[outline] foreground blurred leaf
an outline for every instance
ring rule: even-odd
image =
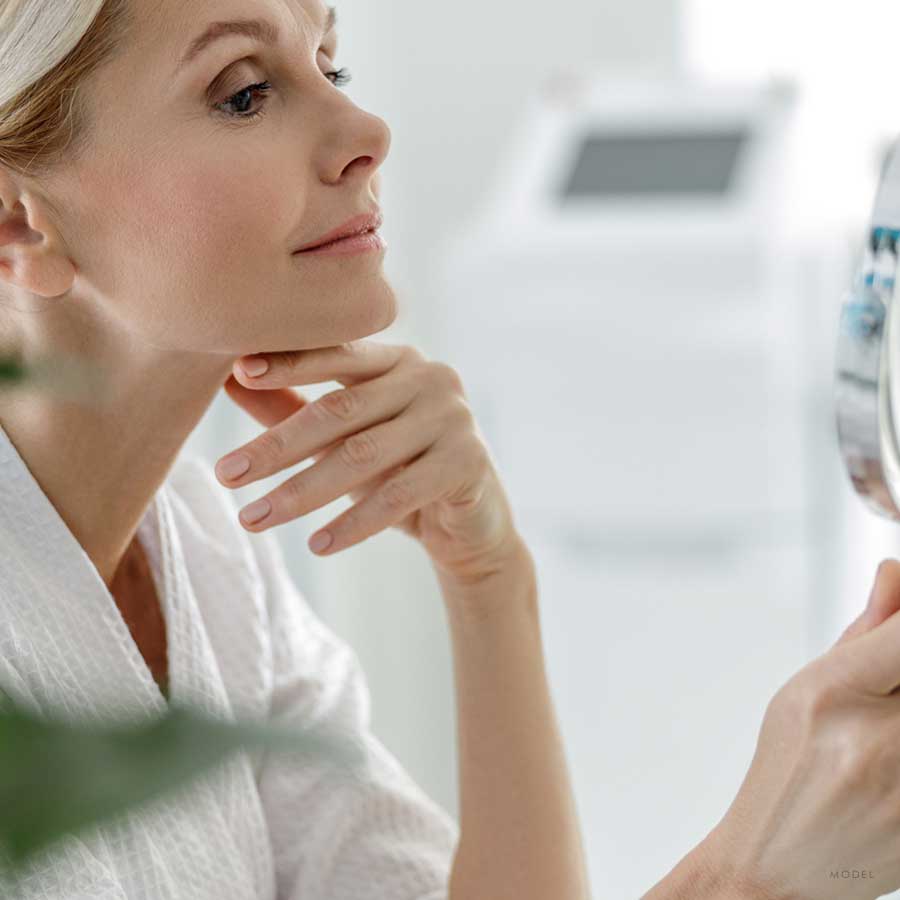
[[[0,397],[6,391],[47,388],[55,395],[87,405],[96,405],[107,397],[112,382],[99,367],[78,357],[62,355],[56,357],[33,360],[26,367],[16,357],[0,354]]]
[[[10,358],[4,358],[0,357],[0,382],[19,382],[25,380],[25,369],[19,364],[17,360]]]
[[[31,856],[63,836],[97,824],[184,785],[240,750],[261,747],[276,751],[313,754],[350,770],[364,759],[360,744],[320,728],[298,729],[250,723],[227,723],[174,704],[165,715],[148,722],[103,727],[55,722],[31,716],[10,702],[5,709],[0,703],[0,853],[8,856],[5,867],[0,858],[0,874],[7,868],[13,873]]]

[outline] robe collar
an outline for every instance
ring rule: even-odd
[[[0,649],[13,672],[13,697],[38,710],[83,718],[158,716],[168,709],[167,703],[98,570],[40,486],[6,432],[0,426]],[[232,710],[188,575],[171,496],[171,472],[146,509],[136,532],[151,565],[166,625],[170,700],[190,703],[206,714],[233,719]]]

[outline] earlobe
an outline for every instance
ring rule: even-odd
[[[17,275],[13,280],[23,289],[35,295],[47,298],[54,298],[65,294],[71,290],[74,282],[75,268],[71,260],[63,254],[43,248],[26,253],[19,264]]]
[[[0,279],[30,293],[44,297],[57,297],[71,290],[76,268],[65,252],[57,246],[55,231],[51,223],[42,216],[40,199],[17,192],[8,177],[0,171]],[[27,202],[21,202],[24,196]]]
[[[0,280],[29,293],[47,298],[58,297],[70,291],[73,285],[76,270],[71,260],[64,254],[50,249],[45,245],[37,245],[24,243],[0,245]]]

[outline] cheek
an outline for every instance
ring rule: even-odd
[[[104,238],[115,248],[115,286],[109,296],[125,306],[133,324],[149,337],[167,345],[180,342],[194,342],[201,336],[215,341],[227,334],[233,310],[246,310],[243,300],[254,286],[265,284],[279,260],[287,256],[289,238],[297,233],[302,214],[302,198],[286,191],[277,167],[254,164],[252,156],[226,166],[219,160],[209,160],[184,150],[182,155],[190,160],[190,167],[178,166],[176,157],[156,161],[107,186],[108,196],[116,198],[116,212],[107,219]],[[178,336],[171,330],[177,322]]]
[[[137,210],[143,210],[150,221],[147,229],[160,255],[180,268],[190,266],[202,272],[208,268],[224,269],[251,266],[254,254],[286,247],[288,236],[292,231],[288,209],[297,210],[296,200],[290,205],[283,184],[272,173],[238,166],[218,172],[213,168],[194,164],[190,170],[182,170],[167,179],[165,192],[140,190],[137,199]],[[259,265],[267,265],[267,260],[260,258]]]

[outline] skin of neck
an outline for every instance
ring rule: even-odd
[[[77,356],[88,358],[98,374],[101,392],[75,399],[53,390],[21,389],[4,393],[0,402],[0,424],[78,543],[84,548],[107,587],[111,586],[118,567],[153,496],[165,480],[181,448],[227,380],[238,357],[154,351],[110,323],[98,329],[96,320],[78,321],[75,304],[57,304],[36,315],[27,335],[10,338],[7,328],[3,345],[14,345],[25,367],[42,361]]]

